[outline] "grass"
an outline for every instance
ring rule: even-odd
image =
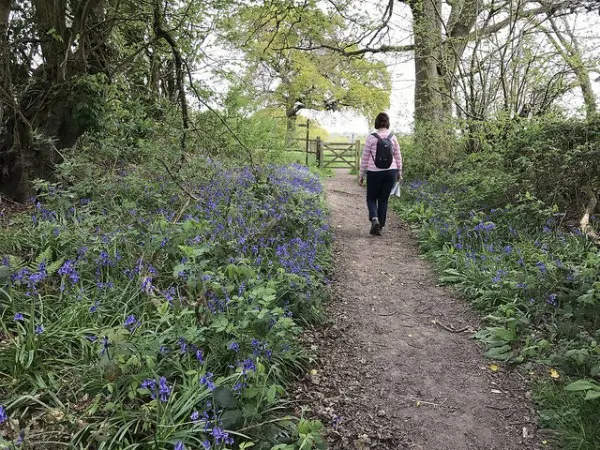
[[[565,450],[600,450],[600,408],[597,402],[585,401],[583,394],[575,395],[562,389],[558,384],[550,382],[539,382],[534,392],[534,399],[538,406],[541,427],[554,430],[552,439],[558,448]]]

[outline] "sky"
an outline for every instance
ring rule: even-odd
[[[414,108],[414,89],[415,85],[414,62],[410,61],[386,61],[392,77],[392,91],[390,99],[390,108],[386,111],[390,117],[392,131],[407,133],[411,131],[412,127]],[[374,118],[366,118],[354,113],[301,111],[301,114],[316,118],[322,126],[332,133],[343,133],[369,134],[373,127]],[[391,56],[386,59],[391,60]]]

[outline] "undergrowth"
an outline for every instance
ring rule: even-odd
[[[318,178],[302,166],[274,166],[253,170],[228,168],[217,162],[199,157],[176,173],[185,183],[172,181],[159,167],[129,165],[67,185],[40,183],[28,213],[1,218],[0,256],[0,448],[173,449],[208,449],[247,448],[283,450],[323,448],[319,423],[290,416],[284,388],[291,375],[304,369],[311,357],[296,339],[303,326],[320,320],[328,265],[330,237]]]

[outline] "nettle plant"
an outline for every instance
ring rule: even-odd
[[[199,160],[182,170],[185,186],[131,166],[93,183],[87,181],[65,188],[46,183],[38,186],[40,192],[27,214],[4,221],[5,233],[0,239],[0,399],[0,444],[13,445],[25,441],[48,448],[66,443],[83,448],[193,448],[197,449],[256,448],[305,449],[323,446],[319,424],[287,417],[283,384],[292,373],[303,369],[309,357],[295,339],[303,324],[318,319],[329,256],[330,237],[318,179],[302,166],[264,168],[256,173],[247,169],[229,169],[216,162]]]

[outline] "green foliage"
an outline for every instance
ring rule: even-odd
[[[319,46],[324,45],[354,49],[341,42],[345,23],[337,13],[329,13],[313,3],[296,4],[285,2],[271,2],[266,4],[239,5],[223,23],[223,33],[228,42],[245,52],[249,60],[246,85],[269,106],[283,109],[290,118],[296,115],[288,113],[298,101],[306,108],[317,110],[336,110],[352,108],[369,117],[388,107],[391,87],[389,74],[384,63],[364,58],[351,58]],[[303,51],[301,47],[321,47],[313,51]]]

